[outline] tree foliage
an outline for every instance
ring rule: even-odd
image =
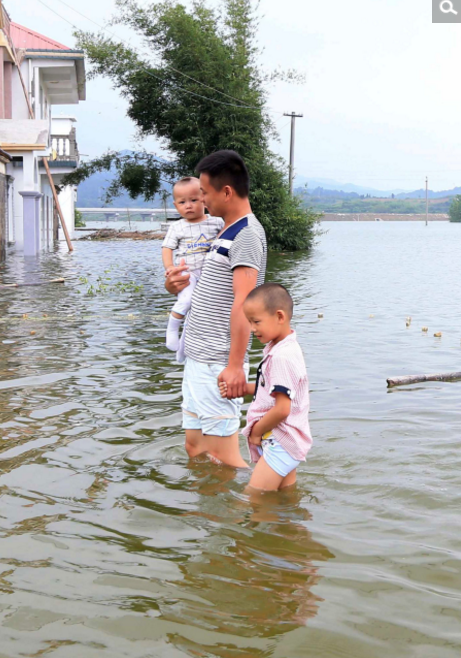
[[[108,192],[112,198],[124,187],[132,197],[142,195],[151,200],[161,187],[162,180],[172,181],[175,177],[192,174],[198,161],[207,154],[220,149],[233,149],[242,155],[250,171],[252,208],[265,227],[271,247],[289,250],[305,249],[311,245],[318,216],[289,195],[285,163],[270,150],[269,140],[277,135],[266,108],[266,83],[275,78],[296,79],[294,71],[266,76],[257,63],[258,48],[256,39],[258,23],[252,0],[222,0],[218,9],[210,9],[203,0],[194,0],[188,8],[174,0],[156,2],[146,7],[133,0],[117,0],[118,13],[113,22],[128,26],[138,34],[145,47],[143,56],[129,46],[101,34],[78,32],[77,39],[92,64],[92,75],[108,76],[118,90],[128,101],[128,115],[137,127],[141,139],[154,135],[173,156],[172,162],[162,161],[145,152],[130,156],[121,156],[112,152],[82,166],[65,182],[80,182],[93,172],[116,167],[117,175]]]
[[[451,222],[461,222],[461,195],[456,195],[452,201],[448,212]]]

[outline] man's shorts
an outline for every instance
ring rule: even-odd
[[[282,477],[286,477],[290,473],[299,466],[300,462],[291,457],[288,453],[273,437],[270,432],[269,432],[264,435],[260,446],[258,446],[258,451],[270,468]]]
[[[226,437],[238,432],[240,425],[241,407],[243,403],[243,398],[237,398],[230,400],[221,397],[218,385],[218,376],[226,368],[226,364],[218,364],[214,363],[208,364],[195,361],[187,357],[185,363],[184,376],[182,388],[183,398],[182,408],[183,412],[183,429],[201,430],[203,434]],[[249,366],[245,364],[245,373],[248,378]]]

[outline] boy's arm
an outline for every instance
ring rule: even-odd
[[[246,376],[243,366],[250,335],[250,326],[243,312],[243,304],[248,294],[256,287],[258,270],[248,267],[236,267],[233,272],[233,282],[234,300],[231,311],[230,322],[230,331],[231,343],[228,364],[219,376],[218,382],[225,382],[227,386],[227,399],[245,396],[246,388]]]
[[[284,420],[287,418],[291,410],[291,400],[286,394],[277,392],[273,394],[275,398],[275,405],[253,426],[249,440],[253,444],[260,445],[262,436],[276,427]]]
[[[245,393],[246,396],[254,396],[255,392],[255,388],[256,386],[255,382],[251,383],[247,383]]]

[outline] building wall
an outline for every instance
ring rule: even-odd
[[[7,239],[7,182],[4,165],[0,165],[0,262],[4,260],[5,256],[6,243]]]

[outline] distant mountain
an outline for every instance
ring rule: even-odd
[[[78,186],[78,190],[77,207],[84,208],[116,207],[123,208],[159,208],[164,207],[160,195],[156,196],[153,201],[146,202],[142,196],[132,200],[126,192],[123,193],[109,204],[105,204],[105,194],[112,181],[115,177],[115,170],[100,172],[94,174]],[[121,152],[121,155],[128,155],[132,152],[126,150]],[[163,186],[170,191],[170,187],[166,184]],[[171,198],[166,202],[171,206]]]
[[[393,193],[395,195],[406,192],[400,188],[401,189],[393,189],[385,191],[348,183],[344,184],[331,179],[317,179],[300,176],[296,176],[294,180],[294,187],[299,188],[303,187],[307,184],[309,193],[312,193],[312,190],[316,188],[321,188],[325,190],[330,190],[349,193],[354,192],[360,196],[368,194],[371,196],[376,196],[382,198],[390,197]]]
[[[364,195],[380,198],[390,198],[393,194],[396,199],[425,199],[425,190],[407,191],[396,189],[384,191],[348,183],[343,184],[331,179],[318,179],[301,176],[296,176],[294,182],[295,189],[298,193],[312,196],[342,199],[353,199]],[[163,203],[159,195],[151,202],[147,202],[141,197],[132,200],[128,194],[124,193],[107,205],[104,200],[105,193],[114,177],[116,172],[103,172],[94,174],[78,187],[78,198],[77,205],[82,208],[95,207],[156,208],[162,207]],[[428,197],[432,199],[451,197],[461,193],[461,187],[456,187],[451,190],[436,192],[429,190]],[[171,197],[167,202],[171,206]],[[127,155],[130,151],[123,151]]]
[[[441,198],[451,197],[456,195],[461,194],[461,187],[456,187],[451,190],[447,190],[443,191],[435,192],[431,190],[428,190],[428,198],[434,199]],[[420,199],[425,198],[425,189],[421,189],[413,192],[397,194],[395,198],[402,199]]]

